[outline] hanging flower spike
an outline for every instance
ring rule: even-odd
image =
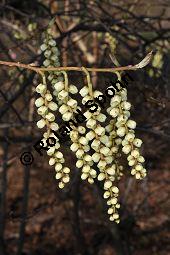
[[[99,181],[104,181],[104,188],[105,192],[103,197],[108,200],[107,203],[109,207],[108,212],[110,216],[110,220],[119,223],[119,217],[117,209],[121,206],[118,203],[118,198],[117,200],[119,189],[115,185],[114,180],[115,182],[115,177],[117,165],[113,163],[114,159],[113,154],[110,148],[112,143],[106,133],[105,127],[104,127],[99,123],[106,120],[106,116],[101,113],[101,109],[98,105],[98,110],[92,113],[88,111],[84,114],[87,119],[86,126],[90,131],[86,135],[86,137],[89,137],[91,142],[91,147],[94,152],[92,156],[93,163],[96,163],[98,168],[100,172],[97,177]],[[81,96],[83,97],[82,102],[84,104],[89,100],[94,100],[94,97],[100,94],[103,94],[98,91],[93,91],[89,73],[84,67],[83,69],[87,78],[87,86],[83,87],[80,91]]]

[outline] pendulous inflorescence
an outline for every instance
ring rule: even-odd
[[[63,154],[60,150],[61,142],[54,132],[59,130],[59,125],[56,117],[62,121],[69,124],[70,150],[75,154],[76,160],[76,166],[81,172],[81,179],[88,181],[91,185],[97,180],[103,183],[103,188],[104,192],[103,197],[107,200],[109,219],[118,223],[120,222],[118,210],[120,206],[118,199],[119,193],[118,183],[125,171],[121,161],[123,154],[126,156],[131,174],[137,179],[143,179],[146,175],[146,170],[143,165],[145,161],[143,156],[140,153],[140,148],[142,144],[142,140],[136,137],[135,130],[136,126],[136,122],[130,118],[131,103],[127,101],[127,88],[121,88],[120,84],[117,85],[118,89],[110,99],[110,104],[106,109],[102,109],[100,103],[95,111],[95,105],[92,113],[86,105],[89,100],[93,101],[93,99],[104,94],[101,92],[93,89],[89,73],[86,68],[81,68],[87,79],[86,83],[79,91],[75,85],[69,84],[69,80],[66,71],[49,71],[47,76],[43,75],[43,82],[36,87],[36,92],[40,95],[35,102],[40,119],[37,123],[38,128],[45,129],[43,136],[43,143],[46,144],[48,139],[57,141],[46,151],[50,158],[49,165],[54,166],[56,173],[56,178],[59,182],[59,188],[63,188],[70,180],[70,166],[67,166]],[[59,50],[54,39],[52,38],[50,29],[48,29],[43,43],[40,48],[44,56],[43,66],[48,67],[56,67],[60,66],[59,55]],[[79,124],[76,120],[76,115],[78,110],[84,112],[85,121]],[[82,104],[78,106],[78,97],[81,97]],[[117,79],[121,80],[120,72]]]

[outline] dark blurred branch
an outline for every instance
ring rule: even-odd
[[[2,169],[2,173],[0,179],[1,179],[0,188],[0,255],[5,255],[7,254],[6,249],[6,247],[4,239],[5,223],[6,223],[5,219],[6,211],[6,200],[7,182],[7,173],[8,163],[7,165],[8,159],[8,152],[9,144],[7,143],[5,143],[3,147],[4,149],[4,153]],[[5,130],[4,131],[4,136],[8,136],[9,130],[7,129]]]
[[[28,200],[29,190],[30,172],[30,166],[25,166],[24,168],[23,166],[24,174],[23,192],[23,198],[22,213],[20,229],[18,244],[18,248],[17,255],[21,255],[22,254],[25,238],[25,229],[27,216]]]

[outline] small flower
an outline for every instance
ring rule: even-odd
[[[98,178],[99,181],[102,181],[106,178],[104,173],[100,173],[97,178]]]
[[[43,115],[47,113],[48,112],[48,108],[46,106],[42,106],[38,108],[38,113],[39,115]]]
[[[125,101],[123,103],[122,101],[121,107],[122,105],[123,109],[129,111],[131,107],[131,104],[129,102]]]
[[[100,136],[104,135],[105,133],[105,128],[101,127],[102,126],[97,126],[95,129],[95,133]]]
[[[119,113],[119,109],[118,108],[114,108],[110,111],[110,114],[113,118],[117,117]]]
[[[54,87],[57,92],[59,92],[63,90],[64,88],[64,83],[62,81],[58,81],[60,82],[55,83]]]
[[[141,147],[142,143],[142,140],[137,138],[135,138],[133,142],[133,144],[137,147]]]
[[[71,112],[67,112],[62,115],[62,119],[65,121],[69,121],[72,117],[72,113]]]
[[[50,93],[46,93],[45,95],[45,99],[48,101],[52,101],[52,99],[53,99],[51,94]]]
[[[124,147],[123,145],[122,151],[126,154],[128,154],[131,150],[131,146],[129,145],[125,145]]]
[[[132,129],[135,129],[136,127],[136,122],[132,120],[128,120],[127,122],[127,126]]]
[[[42,44],[40,47],[41,50],[44,51],[49,47],[45,44]]]
[[[42,119],[37,122],[37,127],[41,129],[45,127],[46,123],[44,119]]]
[[[36,107],[42,107],[40,106],[44,105],[44,100],[41,96],[40,98],[36,99],[35,103]]]
[[[123,137],[124,136],[126,132],[126,128],[124,127],[119,127],[117,130],[117,135],[121,137]]]
[[[92,155],[92,158],[95,163],[99,162],[100,158],[100,154],[96,152]]]
[[[48,44],[51,46],[56,46],[56,42],[52,39],[50,40],[49,40]]]
[[[43,84],[39,84],[36,88],[36,92],[42,94],[44,94],[46,92],[47,88],[47,86]]]
[[[104,184],[104,189],[106,190],[110,188],[111,188],[112,184],[113,183],[109,180],[106,180]]]
[[[56,119],[55,118],[54,114],[53,114],[49,112],[46,116],[46,119],[51,122],[52,122]]]
[[[75,94],[78,93],[78,90],[76,86],[72,85],[69,86],[69,91],[71,94]]]
[[[62,114],[66,113],[68,110],[68,106],[64,104],[62,104],[59,109],[59,112]]]
[[[79,92],[82,97],[83,97],[87,96],[89,92],[89,88],[85,86],[79,91]]]
[[[86,122],[86,126],[91,129],[93,129],[96,125],[96,120],[92,119],[90,119]]]
[[[50,65],[50,62],[47,58],[44,62],[43,60],[43,64],[46,68],[47,67]]]
[[[54,102],[49,102],[48,106],[50,110],[55,111],[59,108],[58,107],[56,103]]]
[[[63,100],[68,96],[68,92],[64,90],[61,90],[58,94],[58,98],[62,100]]]
[[[49,124],[51,125],[50,126],[51,130],[56,131],[60,128],[59,127],[57,123],[53,122]]]

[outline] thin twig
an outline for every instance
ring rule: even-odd
[[[5,65],[11,67],[17,67],[26,69],[31,70],[38,73],[42,75],[42,72],[57,71],[78,71],[83,72],[82,67],[43,67],[38,67],[34,66],[31,64],[25,64],[18,62],[12,62],[4,61],[0,61],[0,65]],[[129,70],[136,70],[144,67],[150,62],[152,55],[153,51],[150,51],[145,58],[137,64],[135,65],[131,65],[119,67],[109,68],[86,68],[87,71],[92,72],[111,72]]]

